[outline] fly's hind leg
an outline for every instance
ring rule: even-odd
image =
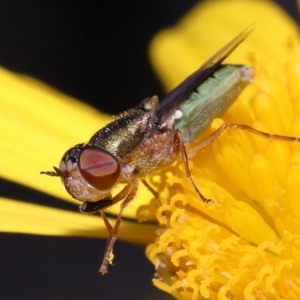
[[[189,149],[189,152],[188,157],[191,158],[197,153],[205,148],[211,144],[224,132],[231,128],[234,128],[248,131],[251,133],[259,136],[266,139],[275,139],[292,142],[300,142],[300,138],[295,137],[291,136],[287,136],[267,133],[256,129],[250,126],[243,124],[230,123],[226,124],[226,123],[222,125],[218,128],[218,129],[208,136],[207,138],[191,149]]]
[[[211,200],[204,197],[197,187],[191,175],[189,166],[188,159],[193,157],[197,153],[205,148],[211,144],[224,132],[231,128],[235,128],[237,129],[249,131],[251,133],[259,136],[266,139],[276,139],[284,141],[295,142],[300,142],[300,138],[289,136],[274,134],[267,133],[256,129],[250,126],[243,124],[229,123],[227,124],[225,123],[196,146],[190,149],[188,155],[184,145],[183,140],[182,134],[180,130],[175,131],[175,144],[177,141],[178,145],[177,148],[180,152],[184,163],[185,169],[187,176],[192,184],[194,188],[200,197],[204,202],[210,202]],[[173,148],[176,149],[176,147]]]

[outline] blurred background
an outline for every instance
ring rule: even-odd
[[[0,65],[13,71],[27,74],[40,80],[65,93],[89,104],[104,112],[115,114],[135,105],[147,96],[155,94],[163,96],[164,92],[150,65],[148,57],[148,46],[152,36],[161,29],[173,25],[199,1],[185,0],[120,1],[84,3],[80,1],[13,1],[5,0],[0,2]],[[0,234],[0,291],[1,299],[57,299],[62,300],[79,299],[170,299],[170,297],[154,288],[151,281],[155,268],[145,258],[144,249],[118,241],[115,248],[115,264],[106,276],[100,276],[97,272],[105,245],[105,240],[77,238],[64,238],[11,234]],[[77,211],[74,206],[13,183],[1,179],[0,184],[1,196]],[[277,1],[293,18],[298,19],[298,11],[296,1],[285,1]]]

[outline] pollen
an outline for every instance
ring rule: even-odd
[[[113,263],[114,255],[112,251],[111,251],[107,259],[110,265],[111,264]]]

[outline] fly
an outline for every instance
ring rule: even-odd
[[[199,190],[194,182],[190,172],[186,147],[200,135],[210,124],[212,120],[225,112],[245,86],[253,79],[253,72],[251,68],[241,65],[222,65],[222,63],[249,34],[253,28],[249,28],[238,35],[212,57],[199,69],[172,91],[159,103],[158,98],[154,96],[143,100],[136,108],[128,110],[117,116],[115,120],[101,129],[92,136],[88,143],[82,143],[73,147],[64,154],[58,168],[54,166],[54,171],[40,172],[43,174],[60,177],[68,193],[74,198],[83,202],[79,209],[85,213],[99,211],[103,219],[109,234],[102,263],[99,272],[105,274],[111,261],[113,247],[117,237],[123,211],[130,201],[135,198],[138,188],[138,182],[141,181],[155,194],[145,180],[147,176],[160,169],[171,164],[181,155],[187,176],[202,201],[210,202]],[[243,129],[259,135],[265,138],[277,138],[285,140],[293,140],[293,138],[263,133],[243,124],[225,124],[196,146],[195,151],[199,151],[211,143],[224,131],[231,127]],[[104,210],[122,200],[115,225],[111,225],[105,215]],[[111,192],[117,183],[125,184],[124,188],[117,194],[112,196]]]

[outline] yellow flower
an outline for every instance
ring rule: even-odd
[[[299,231],[300,221],[299,188],[300,180],[300,144],[271,139],[266,140],[247,131],[231,129],[193,159],[191,171],[200,190],[208,199],[213,199],[213,203],[204,203],[198,198],[186,177],[182,164],[178,161],[166,175],[166,181],[171,187],[169,197],[162,200],[163,205],[158,209],[157,218],[162,226],[156,241],[147,247],[147,255],[156,268],[156,277],[153,281],[156,286],[180,299],[300,299],[300,236]],[[224,43],[233,37],[232,28],[244,28],[255,21],[256,30],[225,62],[250,64],[255,68],[256,80],[250,84],[224,116],[225,123],[242,123],[267,132],[290,136],[300,136],[299,86],[300,72],[300,43],[297,26],[268,1],[208,1],[203,5],[199,5],[174,28],[163,31],[154,39],[151,49],[152,60],[165,85],[169,90],[199,65],[199,53],[209,57],[214,51],[216,41]],[[222,120],[215,120],[209,133],[215,130],[222,124]],[[156,183],[156,190],[163,190],[166,184]],[[228,23],[223,24],[225,15]],[[215,31],[218,36],[212,38]]]
[[[299,261],[299,209],[297,205],[297,184],[299,180],[299,145],[275,140],[265,140],[250,133],[232,129],[221,136],[217,141],[195,157],[191,163],[192,173],[201,191],[207,198],[213,199],[213,203],[205,204],[196,196],[185,175],[180,161],[151,177],[150,182],[160,194],[163,205],[156,210],[156,206],[148,203],[153,196],[143,188],[138,197],[124,212],[125,217],[134,218],[138,207],[138,219],[150,209],[150,215],[156,214],[161,227],[155,236],[157,226],[147,224],[137,225],[124,221],[119,232],[119,238],[133,243],[148,244],[147,255],[155,266],[157,273],[154,285],[180,299],[298,299],[300,295]],[[300,63],[299,58],[299,40],[297,26],[277,8],[268,1],[223,1],[209,1],[197,7],[173,29],[162,32],[155,38],[151,50],[154,65],[168,90],[175,86],[240,31],[255,21],[257,30],[230,57],[226,62],[251,64],[255,67],[256,80],[241,96],[224,117],[225,122],[243,123],[268,132],[294,136],[299,135],[298,115]],[[50,164],[54,164],[69,147],[87,139],[104,124],[108,122],[110,118],[29,78],[21,77],[0,68],[0,99],[1,103],[0,146],[1,161],[0,176],[69,201],[73,201],[62,188],[60,181],[41,176],[39,172]],[[47,235],[107,237],[106,231],[97,218],[8,199],[1,198],[0,213],[0,231],[5,232],[16,232]],[[214,131],[221,123],[217,119],[211,126]],[[118,213],[118,206],[111,210]]]

